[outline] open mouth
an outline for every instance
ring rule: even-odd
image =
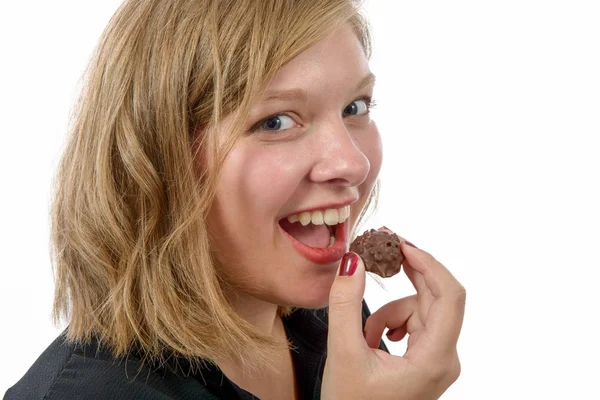
[[[279,223],[283,230],[297,241],[309,247],[316,249],[324,249],[332,247],[336,241],[336,232],[338,232],[338,226],[342,224],[348,219],[350,212],[350,206],[347,206],[337,209],[316,210],[311,212],[305,212],[298,214],[291,215],[279,221]]]

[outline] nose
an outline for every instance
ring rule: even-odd
[[[370,169],[370,161],[354,140],[351,132],[349,132],[342,119],[338,119],[322,127],[316,134],[318,138],[315,151],[317,156],[317,160],[310,172],[310,178],[312,182],[323,183],[327,182],[339,184],[343,186],[356,187],[366,180]]]

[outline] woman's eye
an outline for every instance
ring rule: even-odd
[[[280,114],[271,116],[261,121],[255,125],[251,129],[252,132],[260,131],[275,132],[284,131],[294,127],[296,124],[292,118],[284,114]],[[375,107],[375,103],[369,98],[362,98],[354,101],[347,106],[343,111],[343,116],[358,116],[368,114],[373,107]]]
[[[358,99],[349,104],[344,110],[343,115],[363,115],[368,113],[371,107],[371,101],[367,99]]]
[[[285,115],[276,115],[266,119],[262,121],[257,124],[254,130],[273,131],[277,131],[290,129],[290,128],[294,127],[295,123],[293,119]]]

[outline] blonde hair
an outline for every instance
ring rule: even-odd
[[[161,362],[171,355],[197,361],[235,356],[248,369],[268,368],[278,346],[286,345],[265,336],[235,313],[223,293],[223,280],[205,222],[215,191],[220,165],[237,138],[233,133],[221,146],[214,130],[228,114],[236,116],[234,126],[241,129],[253,101],[282,66],[344,23],[350,23],[370,58],[370,34],[355,0],[126,0],[110,20],[86,72],[83,89],[74,110],[70,135],[57,173],[51,216],[52,254],[56,285],[54,308],[55,323],[68,318],[67,339],[84,343],[95,337],[118,357],[126,355],[134,348],[140,349],[144,360]],[[196,157],[210,148],[211,169]],[[291,310],[280,309],[282,316]]]

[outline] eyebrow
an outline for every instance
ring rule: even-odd
[[[307,102],[308,97],[307,92],[303,89],[297,88],[286,90],[268,91],[261,97],[261,102],[267,102],[277,100],[282,101],[286,101],[298,100],[303,102]],[[376,78],[373,73],[369,73],[362,79],[354,90],[354,92],[358,92],[363,90],[371,86],[375,85]]]

